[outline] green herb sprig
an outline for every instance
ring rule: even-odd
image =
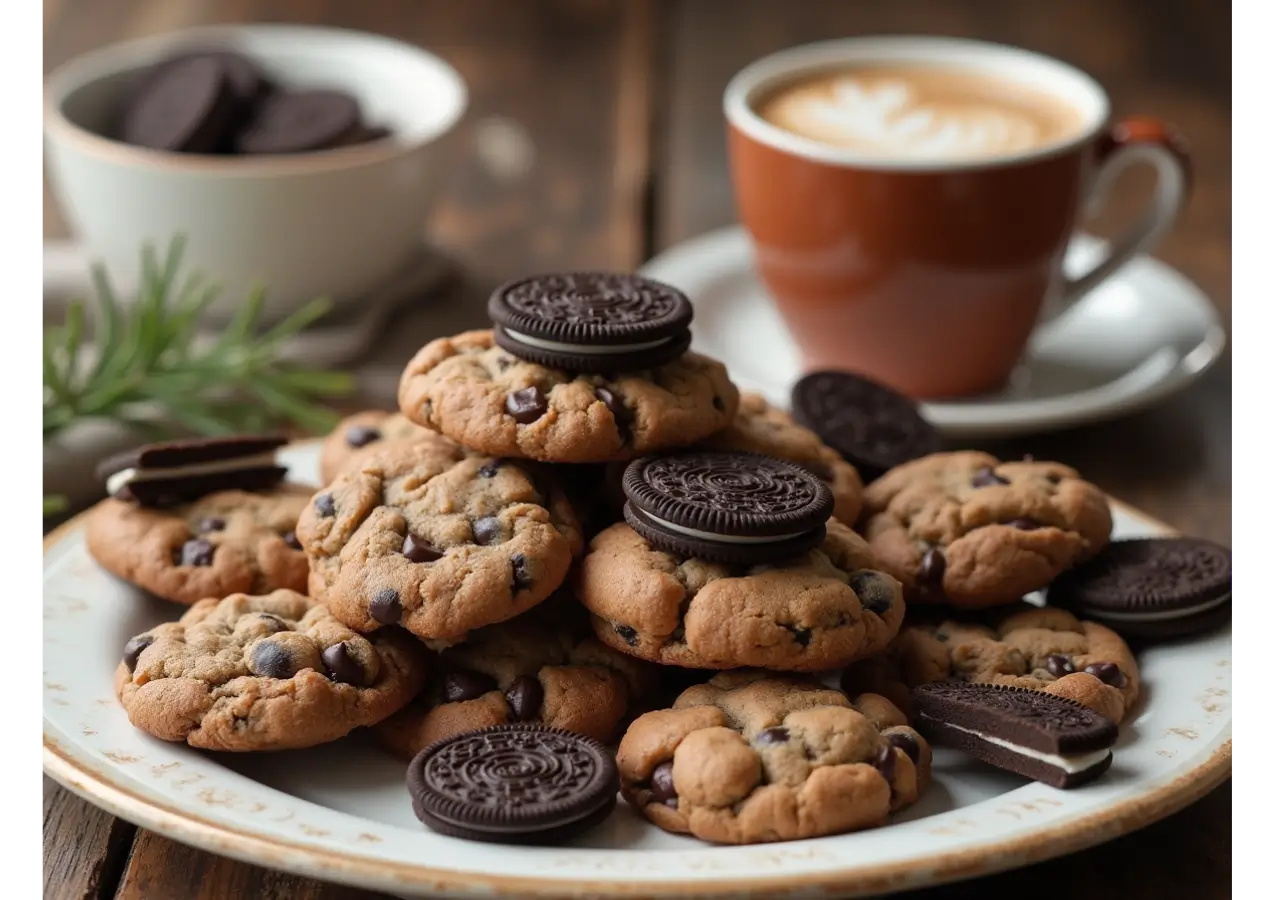
[[[218,288],[194,274],[179,279],[184,240],[175,238],[161,262],[149,245],[142,250],[138,295],[131,305],[121,304],[102,266],[92,269],[95,294],[91,315],[81,301],[70,304],[63,324],[43,330],[43,434],[46,441],[76,422],[96,418],[114,421],[159,438],[176,426],[199,434],[214,435],[254,431],[288,424],[316,434],[330,430],[338,416],[321,401],[351,393],[355,383],[349,373],[302,368],[279,358],[284,343],[329,312],[331,303],[323,299],[313,300],[267,330],[258,328],[264,297],[262,290],[251,292],[216,341],[198,346],[195,339],[200,315],[218,295]],[[93,325],[91,356],[85,341],[86,324]],[[46,516],[52,498],[45,498]]]

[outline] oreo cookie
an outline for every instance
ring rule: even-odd
[[[516,844],[556,844],[565,842],[604,820],[615,807],[620,778],[611,753],[598,741],[566,730],[535,723],[516,723],[488,727],[443,739],[422,750],[409,764],[406,781],[415,814],[428,827],[443,834],[471,840]]]
[[[1209,541],[1191,538],[1150,538],[1113,541],[1097,556],[1057,578],[1048,590],[1048,603],[1066,608],[1080,616],[1098,621],[1126,637],[1147,642],[1185,637],[1219,628],[1231,619],[1231,554],[1228,549]]]
[[[512,281],[497,288],[488,300],[488,314],[494,325],[495,343],[513,355],[546,366],[576,372],[601,374],[652,368],[679,358],[689,347],[692,309],[686,295],[671,286],[634,274],[596,272],[539,275]]]
[[[309,152],[341,146],[352,133],[361,133],[362,126],[358,101],[349,94],[334,90],[280,91],[265,99],[257,108],[252,118],[236,137],[235,149],[242,154],[285,154]]]
[[[729,564],[749,565],[777,562],[806,552],[822,543],[835,501],[827,485],[803,466],[754,453],[734,452],[692,452],[639,458],[628,465],[621,480],[627,501],[623,511],[626,522],[652,545],[673,553]]]
[[[958,682],[940,682],[917,687],[912,691],[916,729],[934,744],[951,746],[975,758],[1003,769],[1058,788],[1072,788],[1093,780],[1109,768],[1118,731],[1115,723],[1075,701],[1026,688]]]
[[[893,390],[859,375],[837,371],[818,371],[807,374],[794,385],[791,392],[792,415],[799,423],[812,430],[825,442],[856,467],[866,484],[895,466],[939,451],[942,445],[941,436],[935,427],[922,417],[915,401]]]
[[[120,138],[128,143],[156,150],[205,154],[216,152],[224,146],[237,122],[240,104],[227,70],[217,59],[207,56],[196,56],[168,61],[147,78],[130,99],[121,117]]]
[[[169,506],[190,501],[216,491],[235,489],[253,491],[266,490],[280,483],[288,469],[277,464],[274,451],[287,443],[286,437],[279,435],[249,435],[220,438],[197,438],[146,445],[103,460],[96,469],[97,477],[106,482],[106,492],[115,499],[151,507]]]

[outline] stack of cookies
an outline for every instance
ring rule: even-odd
[[[129,642],[116,681],[132,723],[159,737],[222,751],[310,746],[371,725],[385,749],[412,763],[408,781],[417,814],[434,829],[468,838],[561,841],[609,813],[616,791],[659,827],[717,842],[743,843],[813,837],[879,825],[926,789],[932,760],[927,735],[1026,776],[1069,787],[1105,770],[1118,723],[1138,697],[1138,667],[1117,630],[1021,599],[1067,573],[1070,606],[1122,620],[1110,587],[1130,566],[1103,563],[1112,523],[1105,496],[1066,466],[1029,460],[1005,463],[981,453],[938,453],[939,438],[906,398],[850,374],[815,373],[793,389],[794,417],[734,387],[723,364],[689,350],[692,306],[677,289],[632,274],[580,273],[525,278],[498,288],[487,305],[493,328],[434,340],[416,353],[401,377],[398,412],[363,412],[342,422],[321,449],[322,489],[285,484],[270,442],[246,438],[159,446],[103,466],[111,497],[91,514],[88,547],[109,570],[191,610]],[[553,785],[501,781],[534,769],[591,785],[572,806]],[[1181,616],[1218,616],[1220,568],[1208,598],[1173,598]],[[470,808],[514,792],[520,797],[515,824]],[[510,753],[528,758],[525,768],[460,763]],[[1144,597],[1140,607],[1156,621],[1163,605]]]

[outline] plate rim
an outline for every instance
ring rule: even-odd
[[[969,439],[1032,435],[1115,419],[1155,405],[1200,379],[1220,360],[1230,339],[1210,295],[1178,268],[1145,252],[1130,261],[1153,267],[1159,275],[1169,278],[1182,290],[1195,293],[1206,301],[1202,306],[1209,320],[1198,343],[1182,354],[1177,363],[1158,380],[1132,393],[1103,399],[1100,394],[1123,374],[1100,385],[1037,401],[1021,400],[1000,404],[982,418],[971,416],[980,406],[976,400],[921,401],[922,411],[950,439]],[[669,265],[686,266],[689,259],[710,252],[726,254],[748,246],[747,232],[741,224],[735,223],[695,234],[658,252],[639,267],[641,273],[677,283],[660,270]],[[1087,242],[1102,242],[1102,238],[1080,231],[1076,237]],[[1060,411],[1055,407],[1069,401],[1080,403],[1078,408]],[[1197,357],[1189,367],[1183,363],[1192,356]],[[1044,403],[1045,409],[1032,409]]]

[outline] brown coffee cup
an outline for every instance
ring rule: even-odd
[[[852,38],[799,47],[761,59],[734,76],[723,97],[732,176],[739,215],[753,243],[758,271],[801,351],[806,370],[827,368],[857,371],[918,398],[951,398],[995,391],[1005,383],[1038,325],[1059,315],[1136,255],[1155,246],[1175,220],[1189,188],[1189,169],[1184,144],[1171,128],[1148,117],[1110,121],[1108,96],[1092,78],[1069,65],[1028,51],[972,41],[926,37]],[[961,131],[961,113],[924,108],[912,122],[938,122],[924,147],[909,145],[909,133],[882,131],[881,107],[902,102],[893,92],[860,92],[826,117],[853,142],[863,133],[876,142],[870,150],[815,139],[766,120],[758,107],[787,87],[840,71],[871,71],[960,71],[1013,92],[1016,104],[1032,92],[1074,115],[1051,137],[1012,143],[994,128]],[[1134,162],[1151,163],[1159,174],[1155,192],[1144,214],[1092,269],[1075,278],[1064,275],[1061,263],[1082,211],[1102,197],[1116,175]]]

